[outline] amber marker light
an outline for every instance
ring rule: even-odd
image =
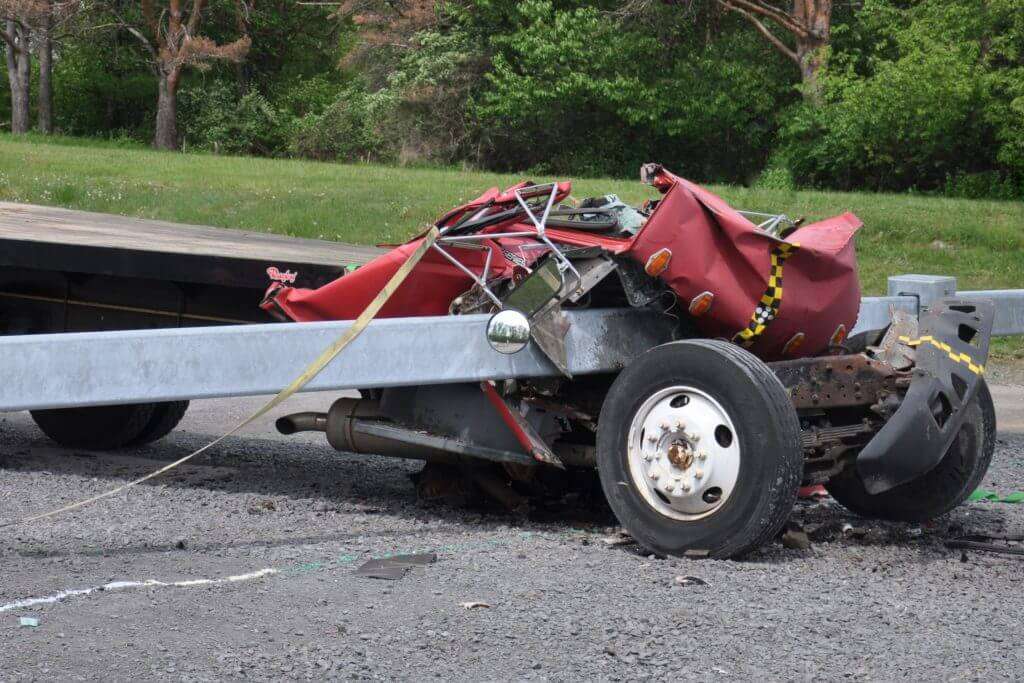
[[[664,272],[667,268],[672,256],[671,251],[666,248],[662,248],[650,256],[647,261],[645,267],[645,272],[654,278]]]

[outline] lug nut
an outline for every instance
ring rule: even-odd
[[[681,488],[683,492],[688,493],[691,491],[691,486],[688,484],[684,483]]]
[[[689,441],[694,444],[698,443],[700,440],[700,435],[695,432],[693,433],[688,433],[686,436]]]
[[[707,456],[708,455],[704,452],[699,452],[697,456],[699,460],[703,461],[706,460]]]
[[[702,478],[704,473],[701,469],[697,469],[694,473],[695,480],[696,479],[700,479]]]

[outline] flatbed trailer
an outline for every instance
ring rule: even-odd
[[[272,322],[256,304],[269,283],[268,268],[300,286],[317,287],[338,277],[347,269],[361,265],[384,252],[379,248],[237,230],[180,224],[40,206],[0,202],[0,321],[3,334],[178,327],[228,323]]]
[[[0,411],[32,410],[37,422],[51,436],[92,430],[101,434],[79,443],[98,448],[144,443],[170,432],[192,399],[277,393],[353,323],[349,321],[279,324],[257,307],[272,277],[315,288],[384,253],[376,248],[0,202]],[[374,319],[356,340],[302,391],[356,389],[392,413],[384,419],[354,402],[339,401],[328,414],[303,414],[277,424],[284,433],[310,428],[326,432],[332,446],[347,450],[464,464],[468,458],[527,467],[540,463],[594,467],[594,447],[580,445],[549,452],[538,435],[551,424],[505,405],[487,384],[571,377],[583,388],[588,378],[612,378],[636,359],[674,339],[666,318],[645,308],[566,309],[565,367],[557,367],[533,342],[514,355],[500,353],[488,342],[488,314]],[[863,298],[853,338],[863,333],[876,340],[898,312],[921,317],[953,299],[994,301],[994,334],[1024,334],[1024,290],[957,292],[953,277],[910,275],[890,278],[888,296]],[[811,388],[835,370],[844,377],[828,385],[860,397],[860,371],[821,363],[771,364],[802,416],[814,414]],[[855,426],[822,427],[801,422],[804,451],[822,453],[857,434]],[[424,407],[441,402],[451,407],[462,427],[433,416],[415,429],[393,426],[394,415],[422,415]],[[804,483],[834,475],[838,455],[805,464]],[[129,421],[149,424],[128,439],[115,428]],[[503,417],[498,422],[479,394],[481,385]],[[418,398],[397,400],[395,388],[410,388]],[[106,406],[105,419],[79,410]],[[878,397],[887,393],[878,379]]]

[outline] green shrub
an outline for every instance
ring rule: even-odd
[[[258,92],[252,91],[238,98],[235,83],[221,80],[214,80],[204,84],[188,85],[179,92],[179,119],[182,125],[185,146],[225,154],[252,154],[271,156],[281,153],[286,147],[288,121]]]
[[[322,160],[366,161],[371,160],[391,160],[394,156],[394,147],[377,128],[379,118],[387,109],[381,98],[369,95],[360,88],[352,86],[343,90],[321,114],[307,114],[296,123],[290,146],[291,151],[300,156]]]
[[[271,98],[276,109],[295,118],[300,118],[309,114],[319,115],[332,104],[338,95],[339,85],[326,74],[318,74],[305,79],[298,79],[288,83],[287,87],[280,87],[273,93]]]
[[[834,187],[842,189],[866,188],[874,190],[940,189],[948,175],[959,171],[979,157],[988,142],[985,128],[979,125],[983,96],[974,65],[949,52],[934,51],[879,65],[873,77],[863,79],[836,74],[827,79],[828,101],[818,107],[807,105],[798,108],[784,126],[787,164],[799,184]]]
[[[959,173],[947,178],[943,194],[948,196],[972,199],[1016,199],[1024,196],[1024,188],[1020,184],[1004,174],[997,171],[985,171],[974,173]]]
[[[758,176],[753,185],[757,188],[762,189],[783,190],[790,191],[795,189],[796,185],[789,169],[783,165],[770,163]]]
[[[886,0],[867,1],[857,18],[861,29],[875,27],[872,39],[862,36],[861,48],[835,52],[824,82],[824,101],[816,106],[802,103],[784,116],[781,153],[796,182],[803,186],[890,191],[943,192],[959,196],[1004,198],[1021,196],[1024,162],[1024,24],[1014,0],[923,0],[904,9]]]
[[[53,73],[55,121],[57,129],[69,135],[109,137],[128,137],[140,141],[151,141],[155,118],[157,87],[154,77],[140,57],[130,51],[113,49],[111,35],[100,33],[92,41],[68,42],[60,48],[59,58],[55,60]]]

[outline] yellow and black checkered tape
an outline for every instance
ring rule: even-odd
[[[929,344],[937,348],[946,353],[951,360],[966,365],[970,371],[977,375],[983,375],[984,371],[984,365],[976,364],[971,356],[965,353],[956,351],[948,344],[936,339],[930,335],[925,335],[913,340],[907,336],[900,336],[899,340],[909,346],[914,347],[924,344]]]
[[[786,260],[799,248],[799,244],[780,242],[773,246],[770,253],[770,269],[768,281],[766,288],[746,327],[735,335],[732,341],[746,348],[752,346],[759,336],[763,334],[770,322],[776,318],[780,309],[783,295],[783,267]]]

